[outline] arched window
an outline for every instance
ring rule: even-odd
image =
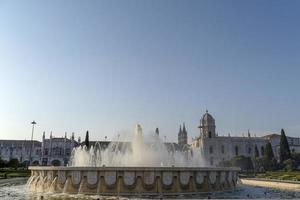
[[[261,155],[264,156],[264,146],[261,146]]]
[[[235,145],[235,155],[238,156],[239,154],[238,150],[239,150],[237,145],[236,147]]]
[[[210,162],[211,167],[214,163],[213,158],[214,157],[211,157]]]
[[[210,146],[209,149],[209,153],[212,154],[213,152],[213,146]]]
[[[209,131],[209,138],[213,137],[212,136],[211,131]]]
[[[54,160],[50,163],[54,166],[60,166],[61,164],[62,163],[58,160]]]
[[[221,153],[224,154],[225,152],[224,145],[222,145],[221,148]]]
[[[251,154],[252,149],[250,148],[252,147],[248,147],[248,154]]]
[[[48,148],[45,148],[44,153],[44,155],[48,155]]]

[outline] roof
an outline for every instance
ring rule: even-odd
[[[269,134],[262,137],[268,139],[279,137],[281,136],[278,134],[272,133],[274,134]]]
[[[54,137],[53,136],[52,141],[59,141],[64,142],[65,140],[68,141],[72,141],[68,138],[62,137]],[[46,139],[45,140],[45,141],[49,141],[52,139],[48,138]]]
[[[0,140],[0,147],[1,145],[8,146],[22,146],[22,145],[26,146],[30,146],[32,143],[33,142],[34,146],[38,146],[37,145],[41,146],[41,142],[34,140],[31,142],[30,140]]]
[[[211,126],[215,126],[215,120],[210,113],[208,113],[207,109],[206,112],[202,117],[200,120],[200,125],[199,129],[200,128],[203,126],[208,126],[206,125]]]
[[[270,134],[263,136],[263,138],[270,139],[279,138],[282,136],[280,134],[272,133],[274,134]],[[287,139],[293,140],[298,139],[300,138],[294,137],[287,136],[286,135]]]

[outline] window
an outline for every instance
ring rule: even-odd
[[[213,146],[210,146],[209,149],[209,153],[212,154],[213,152]]]
[[[265,147],[261,146],[261,155],[264,156],[264,148]]]
[[[44,155],[48,155],[48,148],[46,148],[44,154]]]
[[[213,137],[212,136],[211,131],[209,131],[209,138]]]
[[[66,151],[66,155],[69,156],[70,156],[71,152],[70,148],[67,148]]]
[[[47,165],[48,159],[47,158],[43,158],[42,161],[42,165],[45,165],[43,166]]]
[[[250,146],[248,149],[248,154],[252,154],[251,153],[252,150]]]
[[[214,163],[213,160],[213,157],[211,157],[210,162],[211,167]]]
[[[221,153],[224,154],[225,152],[224,145],[222,145],[221,148]]]
[[[53,148],[54,155],[61,155],[62,151],[62,149],[58,147],[54,147],[56,148]]]
[[[238,146],[235,146],[235,155],[238,156],[239,154],[238,150]]]

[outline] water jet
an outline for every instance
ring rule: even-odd
[[[69,162],[69,166],[65,167],[41,166],[30,166],[31,176],[27,184],[28,191],[37,192],[47,192],[77,194],[90,194],[120,196],[128,195],[132,196],[141,195],[155,195],[159,196],[163,195],[194,194],[211,192],[232,190],[236,187],[238,168],[229,168],[207,167],[199,149],[194,149],[185,147],[180,150],[171,145],[167,146],[161,140],[156,133],[147,138],[143,136],[141,126],[137,124],[133,137],[126,141],[120,141],[112,142],[107,148],[103,148],[97,143],[89,149],[84,146],[79,146],[72,151],[72,155]]]

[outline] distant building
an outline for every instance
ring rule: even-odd
[[[41,155],[40,164],[43,165],[55,165],[53,166],[67,165],[68,162],[73,148],[78,145],[78,141],[77,143],[74,138],[74,133],[72,133],[72,135],[69,140],[69,138],[67,138],[67,134],[66,132],[64,137],[53,137],[52,135],[52,131],[50,134],[50,138],[48,139],[45,138],[45,133],[44,131],[43,135],[41,151]]]
[[[275,156],[278,160],[279,156],[280,134],[272,134],[261,137],[252,137],[249,131],[247,136],[240,137],[224,136],[218,136],[216,130],[215,119],[207,112],[201,117],[199,126],[200,132],[199,136],[192,139],[192,144],[190,145],[194,148],[200,148],[202,155],[209,165],[216,166],[221,162],[231,160],[233,157],[241,155],[250,157],[254,157],[256,145],[260,157],[264,155],[264,149],[267,142],[270,141]],[[68,138],[66,132],[64,137],[53,137],[52,132],[50,133],[50,137],[46,139],[44,131],[42,138],[42,142],[38,141],[18,140],[0,140],[0,156],[3,160],[8,161],[14,158],[18,159],[21,164],[28,165],[30,158],[30,150],[31,152],[31,165],[67,165],[74,147],[81,145],[80,138],[76,141],[73,132],[70,138]],[[190,146],[188,143],[188,136],[185,124],[183,124],[178,133],[178,143],[164,143],[169,151],[184,151]],[[291,152],[300,152],[300,138],[291,137],[287,137]],[[111,143],[111,141],[98,141],[100,142],[91,141],[89,145],[98,145],[102,149],[107,148]],[[122,149],[131,147],[129,142],[118,142],[118,148]],[[159,130],[157,127],[154,134],[159,138]]]
[[[276,158],[279,159],[279,155],[280,141],[280,137],[282,137],[278,134],[270,134],[262,137],[268,140],[269,140],[272,146],[273,151]],[[290,150],[292,153],[295,152],[300,152],[300,138],[291,137],[287,136],[287,138],[289,145]]]
[[[241,155],[249,157],[255,157],[255,147],[256,145],[258,150],[260,157],[264,155],[264,151],[265,145],[269,140],[272,145],[273,151],[276,158],[280,157],[279,156],[279,151],[280,135],[275,134],[269,135],[262,137],[253,137],[248,130],[247,136],[238,137],[226,136],[219,136],[216,133],[216,129],[215,120],[207,110],[200,120],[200,124],[198,128],[200,129],[200,135],[192,140],[192,147],[201,149],[202,154],[209,165],[214,166],[218,165],[220,162],[225,161],[231,160],[233,157]],[[300,138],[296,138],[288,137],[288,141],[290,146],[291,151],[300,152]]]
[[[181,124],[180,127],[178,135],[178,145],[181,147],[183,147],[188,144],[188,140],[186,128],[184,123],[183,126],[182,130],[181,128]]]
[[[42,142],[38,141],[34,141],[32,142],[28,140],[0,140],[0,156],[2,160],[8,161],[14,158],[18,159],[20,163],[21,163],[25,166],[29,164],[30,156],[30,150],[31,152],[31,165],[66,165],[68,162],[73,148],[79,144],[74,138],[74,134],[73,133],[70,139],[68,139],[66,133],[64,137],[59,138],[53,137],[51,132],[50,137],[49,139],[45,139],[45,131],[43,134]]]
[[[31,152],[31,158],[32,164],[37,165],[40,163],[41,147],[41,142],[37,141],[21,140],[0,140],[0,156],[2,160],[8,161],[14,158],[18,159],[20,163],[21,163],[25,166],[29,165],[30,155],[30,150]],[[31,150],[32,147],[32,152]]]

